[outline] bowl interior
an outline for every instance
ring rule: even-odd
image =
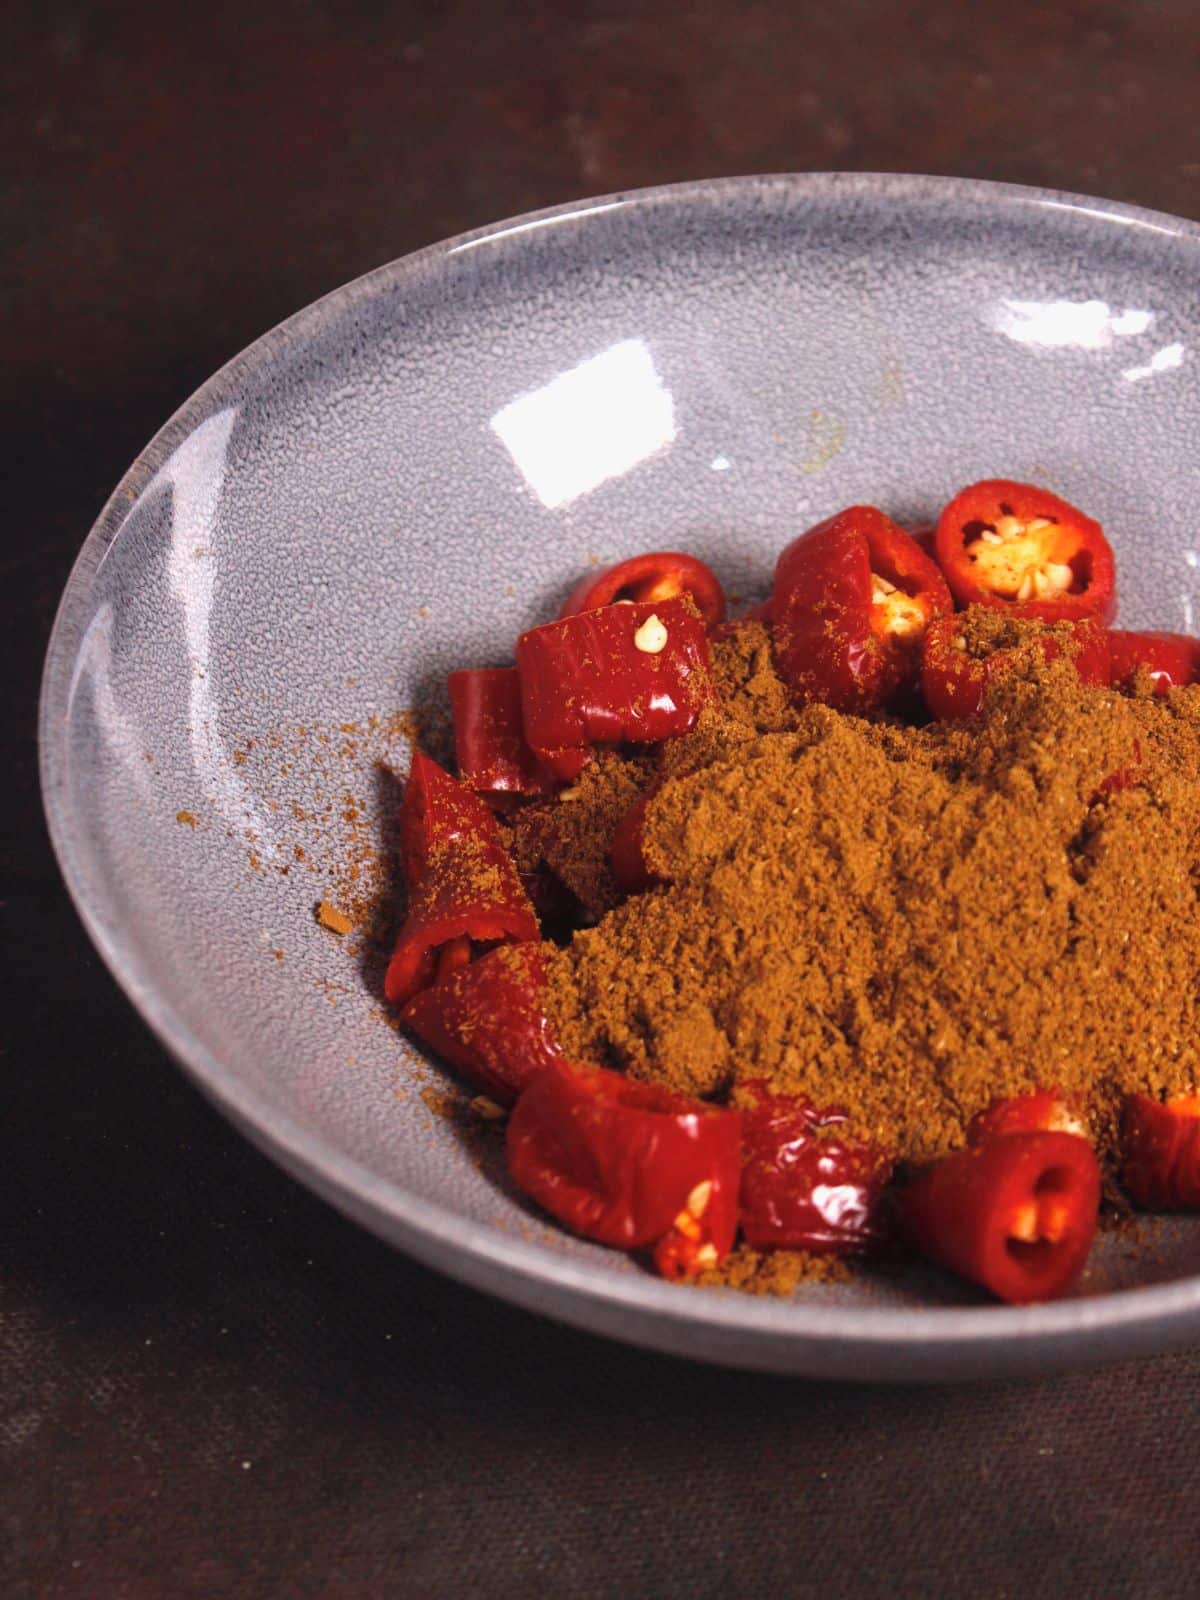
[[[1186,223],[1025,191],[927,180],[807,178],[701,185],[600,202],[490,230],[385,268],[302,313],[216,376],[168,426],[126,478],[95,530],[69,587],[48,661],[43,724],[48,812],[70,886],[117,974],[186,1063],[260,1140],[366,1220],[470,1277],[456,1249],[559,1284],[566,1293],[662,1308],[671,1292],[621,1257],[565,1237],[509,1196],[495,1139],[473,1136],[448,1115],[439,1093],[454,1083],[385,1024],[370,948],[317,922],[315,904],[370,919],[389,894],[387,831],[418,710],[435,745],[445,736],[443,676],[452,666],[504,664],[518,631],[548,616],[581,568],[650,547],[692,549],[747,599],[766,591],[775,552],[799,528],[852,501],[873,501],[902,520],[929,520],[956,486],[992,474],[1044,482],[1104,521],[1117,551],[1124,625],[1191,630],[1200,590],[1194,508],[1200,503],[1197,235]],[[688,1294],[686,1320],[799,1328],[815,1306],[886,1319],[900,1306],[971,1303],[938,1277],[921,1275],[814,1290],[768,1312],[720,1292]],[[1200,1241],[1187,1226],[1156,1230],[1152,1250],[1106,1243],[1081,1294],[1190,1277]],[[976,1311],[976,1329],[1007,1313]]]

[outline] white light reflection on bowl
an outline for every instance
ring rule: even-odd
[[[1101,300],[1078,302],[1059,300],[1045,302],[1004,299],[993,308],[990,319],[993,329],[1020,343],[1052,348],[1107,349],[1118,338],[1140,335],[1151,327],[1155,319],[1153,312],[1132,307],[1116,310]]]
[[[1186,353],[1183,343],[1176,342],[1163,347],[1154,353],[1146,363],[1125,369],[1121,374],[1127,381],[1136,382],[1177,368],[1182,365]]]
[[[539,230],[567,226],[584,218],[622,208],[627,205],[628,201],[614,200],[576,209],[565,215],[537,218],[490,231],[482,237],[465,241],[446,250],[447,255],[452,256],[483,247],[493,245],[496,241]]]
[[[561,506],[628,471],[676,439],[673,399],[660,378],[648,348],[642,339],[628,339],[562,373],[543,386],[507,404],[492,417],[491,425],[534,493],[547,509]]]

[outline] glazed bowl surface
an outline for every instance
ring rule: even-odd
[[[147,446],[102,511],[67,586],[46,661],[41,720],[43,789],[54,846],[84,923],[119,981],[187,1072],[252,1139],[303,1182],[401,1248],[473,1285],[602,1333],[706,1360],[813,1375],[891,1379],[990,1376],[1111,1360],[1186,1342],[1200,1332],[1200,1221],[1151,1224],[1140,1247],[1105,1236],[1075,1297],[1036,1309],[988,1306],[932,1271],[869,1276],[776,1300],[661,1283],[628,1258],[567,1236],[521,1202],[506,1183],[500,1140],[478,1139],[446,1106],[457,1083],[386,1024],[375,961],[361,939],[321,925],[316,904],[363,920],[387,905],[388,828],[418,717],[437,745],[448,669],[506,662],[518,632],[547,617],[586,567],[650,548],[691,549],[747,599],[764,594],[776,550],[800,528],[853,501],[875,502],[902,521],[928,521],[953,489],[987,475],[1043,482],[1102,520],[1117,551],[1123,625],[1191,631],[1199,597],[1200,227],[1094,199],[974,182],[893,176],[806,175],[726,180],[611,196],[503,223],[422,251],[336,291],[265,336],[206,383]]]

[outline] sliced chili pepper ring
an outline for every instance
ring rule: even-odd
[[[559,612],[560,618],[623,601],[636,602],[659,602],[685,595],[690,597],[708,628],[716,627],[724,619],[726,608],[725,592],[715,574],[704,562],[683,552],[649,552],[626,559],[597,573],[585,575],[571,591]]]
[[[1178,1096],[1164,1103],[1141,1094],[1129,1096],[1123,1110],[1121,1179],[1134,1202],[1147,1209],[1161,1211],[1200,1209],[1200,1096]]]
[[[1148,673],[1155,692],[1161,696],[1171,688],[1196,683],[1200,678],[1200,639],[1187,635],[1168,633],[1109,630],[1111,683],[1117,687],[1128,686],[1142,668]]]
[[[1115,565],[1112,551],[1099,523],[1062,498],[1034,485],[999,479],[981,481],[965,488],[949,502],[939,518],[935,540],[936,555],[956,600],[962,605],[980,603],[1009,609],[1050,622],[1089,617],[1108,622],[1115,611]]]
[[[524,738],[519,677],[515,667],[508,668],[455,670],[447,678],[452,715],[457,766],[461,780],[475,791],[489,795],[537,795],[553,792],[554,779],[540,764]]]
[[[512,1105],[527,1082],[549,1061],[561,1058],[562,1052],[542,1003],[546,971],[541,943],[529,942],[495,949],[416,994],[400,1012],[402,1023],[500,1105]]]
[[[528,631],[519,637],[516,649],[526,738],[539,759],[562,779],[575,778],[589,758],[592,745],[617,742],[654,743],[689,731],[713,695],[708,638],[691,600],[680,598],[657,603],[637,603],[593,609]]]
[[[787,1248],[838,1254],[858,1253],[880,1242],[886,1231],[882,1199],[893,1165],[876,1150],[846,1134],[846,1115],[836,1108],[818,1109],[805,1099],[770,1094],[765,1084],[754,1080],[739,1087],[738,1103],[743,1113],[743,1166],[739,1204],[740,1223],[747,1242],[755,1249]]]
[[[941,572],[910,536],[875,507],[855,505],[803,533],[782,552],[776,564],[771,617],[777,664],[792,696],[800,704],[817,702],[855,713],[887,705],[917,683],[924,634],[933,621],[951,610],[951,597]]]
[[[500,838],[496,822],[486,805],[430,758],[416,754],[401,808],[400,840],[409,900],[385,977],[385,995],[392,1004],[403,1005],[420,990],[449,975],[495,943],[538,939],[541,932],[516,870]]]
[[[973,655],[968,648],[962,616],[950,616],[933,621],[926,633],[922,653],[920,681],[922,695],[929,713],[937,720],[964,720],[982,711],[988,688],[997,675],[1011,669],[1014,651],[1000,647],[985,655]],[[1088,618],[1068,625],[1070,638],[1064,642],[1049,630],[1040,639],[1041,654],[1047,662],[1060,658],[1066,649],[1081,683],[1096,686],[1108,685],[1110,677],[1109,632],[1098,623]]]
[[[1100,1194],[1100,1170],[1089,1142],[1070,1133],[1029,1131],[992,1137],[956,1152],[919,1174],[901,1194],[902,1215],[913,1241],[931,1260],[985,1287],[1004,1300],[1021,1304],[1055,1298],[1067,1289],[1083,1269],[1096,1228]]]
[[[664,1247],[664,1265],[673,1275],[680,1267],[714,1265],[731,1247],[735,1233],[742,1122],[737,1112],[717,1110],[684,1096],[610,1072],[550,1063],[527,1084],[508,1123],[507,1137],[508,1167],[516,1185],[568,1227],[588,1238],[627,1249],[653,1246],[676,1233],[701,1254],[680,1250],[674,1240]]]

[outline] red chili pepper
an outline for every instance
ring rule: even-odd
[[[1057,1132],[1023,1132],[989,1138],[954,1153],[919,1174],[901,1194],[902,1214],[914,1242],[931,1260],[987,1288],[1004,1301],[1023,1303],[1052,1299],[1064,1292],[1082,1271],[1096,1228],[1101,1184],[1099,1166],[1089,1143],[1075,1135]]]
[[[538,795],[554,791],[553,777],[542,767],[525,740],[522,720],[519,675],[514,668],[456,670],[447,676],[453,720],[456,759],[461,780],[475,791],[491,794]]]
[[[922,524],[905,529],[910,536],[926,556],[937,563],[936,545],[936,525],[926,524]]]
[[[739,629],[748,624],[759,623],[769,628],[772,622],[773,608],[772,602],[769,598],[734,619],[727,620],[711,631],[710,638],[715,642],[731,637]]]
[[[741,1137],[741,1116],[607,1070],[589,1071],[551,1062],[529,1082],[510,1117],[507,1133],[508,1164],[514,1183],[552,1215],[582,1236],[629,1250],[662,1243],[661,1264],[672,1275],[717,1264],[732,1246],[735,1233]]]
[[[638,893],[664,881],[649,869],[644,857],[643,838],[647,807],[657,792],[656,786],[647,791],[630,807],[616,827],[609,847],[608,858],[613,877],[618,887],[625,893]]]
[[[710,568],[696,557],[681,552],[654,552],[635,556],[594,574],[586,575],[572,590],[559,613],[560,618],[623,601],[658,603],[685,595],[691,598],[708,628],[716,627],[725,617],[726,603],[722,585]]]
[[[867,1144],[829,1132],[846,1127],[846,1116],[836,1108],[819,1110],[806,1100],[769,1094],[763,1084],[756,1082],[744,1086],[753,1102],[743,1107],[743,1167],[740,1195],[740,1223],[747,1242],[756,1249],[785,1248],[827,1253],[859,1252],[878,1242],[886,1233],[882,1202],[893,1164]]]
[[[968,1144],[974,1145],[993,1137],[1016,1133],[1049,1132],[1069,1133],[1085,1139],[1089,1137],[1085,1123],[1058,1090],[1050,1089],[1019,1096],[993,1100],[984,1110],[976,1114],[967,1125],[966,1136]]]
[[[400,1013],[402,1023],[499,1104],[512,1105],[529,1080],[550,1061],[562,1059],[562,1051],[542,1004],[546,973],[542,944],[529,942],[497,948],[412,997]]]
[[[482,801],[425,755],[415,754],[400,814],[400,846],[409,894],[407,912],[384,980],[388,1001],[399,1006],[438,978],[440,953],[450,945],[447,962],[451,969],[470,959],[472,944],[539,939],[541,932],[515,869],[500,840],[496,821]]]
[[[713,694],[704,624],[687,598],[607,607],[574,615],[522,634],[516,648],[526,738],[537,755],[559,778],[572,779],[583,769],[592,744],[617,742],[654,743],[688,731]]]
[[[1181,1096],[1163,1103],[1138,1093],[1127,1098],[1123,1113],[1121,1178],[1133,1201],[1149,1210],[1200,1210],[1200,1096]]]
[[[1163,695],[1171,688],[1200,682],[1200,639],[1187,635],[1154,632],[1142,633],[1120,630],[1109,630],[1111,683],[1118,686],[1128,684],[1141,666],[1149,670],[1156,694]]]
[[[1013,652],[999,648],[984,658],[968,654],[961,619],[947,616],[932,623],[925,636],[920,675],[921,690],[929,713],[937,720],[962,720],[975,715],[982,709],[989,682],[1012,666]],[[1081,683],[1104,686],[1109,682],[1108,632],[1098,624],[1087,620],[1072,625],[1072,660]],[[1063,645],[1049,632],[1041,641],[1043,656],[1049,662],[1063,655]]]
[[[772,627],[779,670],[798,703],[821,702],[842,710],[858,712],[890,704],[902,690],[914,686],[919,673],[922,640],[932,620],[951,611],[951,598],[942,574],[908,534],[874,507],[855,505],[800,535],[780,554],[775,571]]]
[[[1093,617],[1107,623],[1116,611],[1114,555],[1099,523],[1056,495],[1037,486],[1005,480],[983,480],[964,489],[944,508],[937,525],[936,555],[956,600],[963,606],[978,602],[1051,622]]]

